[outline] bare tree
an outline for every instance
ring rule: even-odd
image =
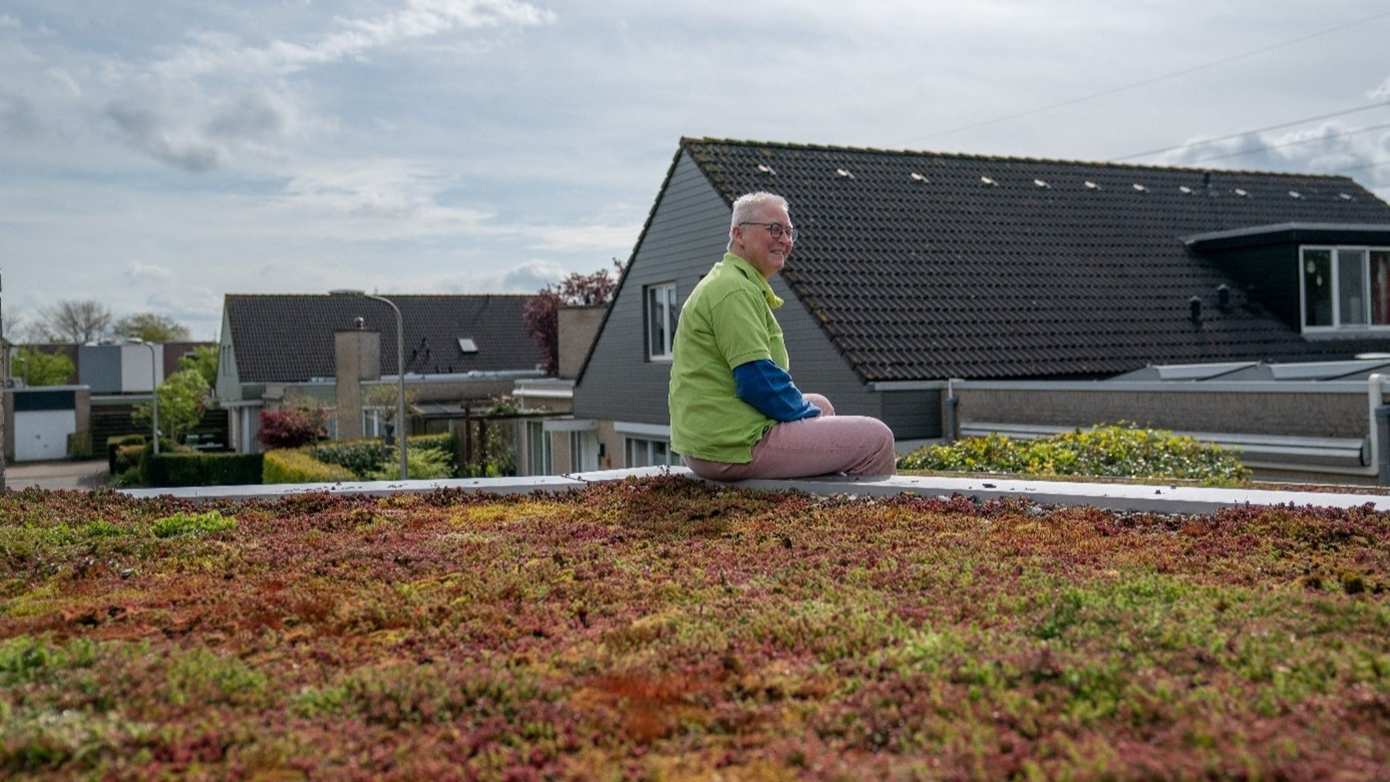
[[[94,300],[62,300],[52,307],[41,310],[42,327],[63,341],[77,345],[93,342],[107,332],[112,320],[111,312],[106,306]]]

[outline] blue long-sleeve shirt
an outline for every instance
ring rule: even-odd
[[[760,359],[741,364],[733,369],[736,395],[742,400],[769,417],[780,422],[793,421],[820,415],[820,409],[806,400],[794,384],[789,374],[770,360]]]

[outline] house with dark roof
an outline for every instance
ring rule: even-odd
[[[1073,381],[1106,378],[1152,365],[1242,361],[1281,362],[1346,359],[1390,346],[1390,206],[1347,177],[1167,167],[689,138],[681,140],[575,388],[575,420],[554,425],[586,430],[609,467],[671,462],[666,401],[671,339],[684,298],[725,250],[732,201],[745,192],[765,190],[785,195],[801,237],[772,289],[788,303],[776,314],[784,329],[794,377],[803,390],[826,393],[842,413],[881,417],[904,443],[942,436],[942,399],[949,379]]]
[[[338,420],[339,385],[344,370],[353,384],[395,386],[402,371],[415,400],[409,414],[412,434],[433,430],[429,420],[461,416],[466,405],[511,393],[516,379],[541,377],[544,357],[523,326],[522,311],[531,295],[385,295],[400,309],[403,326],[403,366],[397,363],[396,318],[389,305],[355,293],[319,295],[281,294],[228,294],[224,301],[216,394],[220,404],[231,412],[231,441],[238,451],[257,451],[259,411],[307,401],[330,410],[330,430],[351,433],[379,434],[382,417],[369,406],[346,421]]]

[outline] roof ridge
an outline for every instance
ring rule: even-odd
[[[928,150],[897,149],[790,142],[764,141],[749,139],[733,139],[710,137],[683,137],[679,140],[681,147],[702,144],[740,146],[753,146],[822,151],[831,151],[928,157],[942,157],[969,160],[994,161],[1004,163],[1035,163],[1094,166],[1124,170],[1140,170],[1185,173],[1203,173],[1208,172],[1232,175],[1247,175],[1267,177],[1309,178],[1355,182],[1353,178],[1345,175],[1284,172],[1243,169],[1208,168],[1194,166],[1160,165],[1054,158],[996,155]]]

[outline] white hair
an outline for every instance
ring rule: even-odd
[[[732,234],[733,228],[744,222],[748,222],[757,213],[769,205],[779,207],[785,211],[790,211],[785,198],[779,195],[763,191],[743,194],[733,202],[730,227],[730,246],[732,246]]]

